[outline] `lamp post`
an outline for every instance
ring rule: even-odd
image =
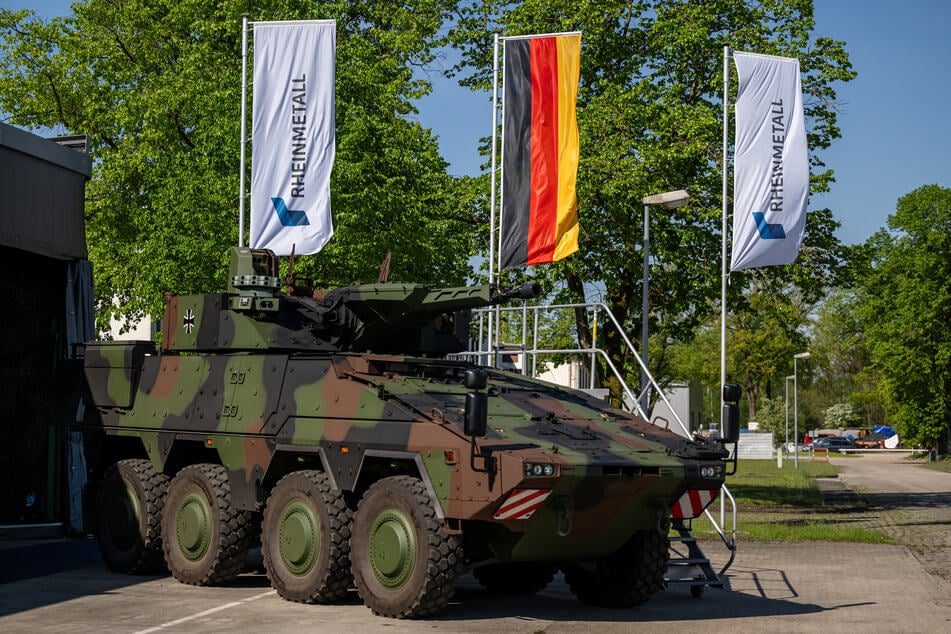
[[[794,440],[796,444],[795,459],[795,468],[798,469],[799,456],[798,441],[798,372],[797,363],[799,359],[807,359],[812,356],[809,352],[794,354],[794,373],[793,377],[794,385]]]
[[[654,206],[660,206],[671,209],[683,206],[689,202],[690,197],[686,190],[676,190],[647,196],[642,199],[644,207],[643,267],[642,294],[642,312],[641,357],[642,365],[640,387],[642,412],[646,418],[649,402],[647,391],[648,377],[647,371],[648,333],[648,323],[649,305],[648,301],[649,257],[649,207]]]
[[[784,450],[788,451],[789,437],[789,413],[788,409],[789,401],[789,392],[788,387],[789,381],[795,379],[794,375],[785,376],[785,406],[784,410],[785,414],[785,441]]]

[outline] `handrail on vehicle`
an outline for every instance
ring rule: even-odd
[[[562,354],[575,354],[590,355],[589,386],[594,388],[596,358],[600,357],[620,385],[625,397],[624,408],[653,423],[641,406],[645,396],[650,396],[652,388],[667,407],[687,437],[691,437],[691,432],[672,405],[608,306],[601,302],[577,303],[530,306],[523,302],[523,306],[497,306],[473,310],[478,316],[478,339],[472,343],[477,345],[478,349],[452,356],[486,358],[494,368],[499,365],[499,355],[506,352],[519,351],[523,358],[522,368],[525,374],[534,378],[537,374],[537,360],[539,355]],[[602,348],[544,349],[538,347],[539,312],[572,309],[593,310],[594,330],[596,334],[598,316],[603,311],[637,362],[647,381],[643,390],[637,395],[630,389],[621,372]],[[704,512],[730,553],[730,557],[719,573],[722,576],[735,560],[737,531],[737,509],[735,499],[725,484],[721,486],[720,505],[720,522],[718,523],[707,507]],[[500,323],[501,313],[522,312],[521,329],[521,344],[497,344],[494,350],[483,350],[483,342],[490,340],[491,333],[484,333],[485,316],[490,313],[496,315],[496,324]],[[528,321],[527,314],[530,309],[533,313],[532,346],[528,345]],[[731,526],[728,533],[726,529],[726,498],[730,501]],[[528,366],[529,357],[532,361],[530,373]]]

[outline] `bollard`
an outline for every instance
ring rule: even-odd
[[[777,455],[777,467],[780,469],[784,468],[783,467],[783,449],[778,447],[776,451]]]

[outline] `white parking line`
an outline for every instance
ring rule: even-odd
[[[267,592],[247,598],[243,600],[229,603],[188,616],[137,632],[134,634],[148,634],[155,632],[184,623],[249,602],[262,598],[276,594],[274,589]]]

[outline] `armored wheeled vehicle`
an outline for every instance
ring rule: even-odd
[[[721,440],[681,437],[586,394],[447,356],[467,349],[467,310],[539,294],[535,286],[508,291],[489,285],[446,289],[406,283],[365,284],[314,292],[284,287],[272,252],[234,248],[228,293],[168,296],[161,345],[139,341],[96,342],[86,345],[85,370],[93,411],[85,436],[90,471],[89,520],[107,564],[118,572],[141,573],[168,569],[177,580],[194,585],[226,584],[241,573],[249,548],[260,546],[267,575],[280,596],[296,602],[325,603],[341,600],[354,588],[375,614],[408,619],[432,614],[447,606],[457,576],[470,570],[489,591],[526,593],[541,590],[560,568],[578,600],[599,606],[630,607],[646,600],[663,587],[672,506],[690,492],[717,492],[723,483],[727,453]]]

